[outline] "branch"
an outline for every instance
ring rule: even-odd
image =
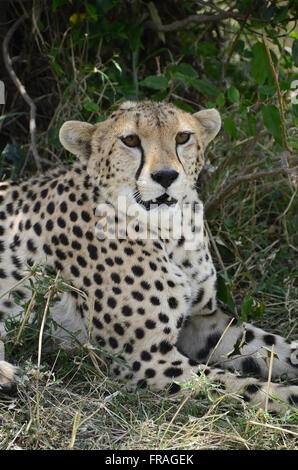
[[[286,168],[283,166],[270,170],[262,171],[239,176],[233,179],[228,185],[221,189],[217,195],[212,199],[208,201],[205,205],[205,215],[209,216],[231,193],[237,187],[242,183],[253,181],[260,178],[273,176],[284,173],[289,174],[296,172],[295,168]],[[290,161],[293,164],[298,162],[298,158],[294,158]]]
[[[282,135],[283,139],[284,147],[286,148],[288,152],[292,153],[293,152],[291,148],[289,146],[287,140],[285,125],[285,121],[283,109],[282,98],[278,79],[272,59],[270,49],[269,47],[267,38],[264,29],[263,32],[263,40],[268,58],[271,70],[275,81],[277,93],[281,122]]]
[[[219,22],[223,20],[228,18],[232,18],[240,20],[246,20],[258,22],[263,23],[268,23],[270,20],[264,20],[259,18],[249,17],[240,14],[235,12],[229,11],[225,12],[214,15],[210,14],[197,14],[191,15],[187,17],[182,20],[176,21],[170,24],[165,25],[156,23],[152,21],[149,21],[144,24],[144,28],[152,29],[158,32],[170,32],[183,29],[190,23],[203,24],[201,23],[207,24],[205,23]]]
[[[19,92],[30,108],[30,122],[29,126],[31,142],[31,147],[35,162],[38,170],[41,170],[41,164],[39,155],[37,150],[36,141],[36,108],[35,104],[28,94],[24,86],[19,79],[16,74],[13,68],[11,58],[9,54],[9,43],[13,35],[19,26],[25,19],[26,15],[22,15],[12,26],[9,30],[3,42],[3,56],[5,65],[9,75]]]

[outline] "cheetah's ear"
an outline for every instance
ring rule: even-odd
[[[219,112],[214,108],[210,109],[206,109],[198,112],[193,115],[199,122],[204,131],[205,141],[206,146],[211,140],[215,138],[221,127],[221,118]]]
[[[62,126],[60,130],[59,135],[60,141],[65,149],[78,156],[82,159],[86,160],[90,157],[91,151],[91,139],[95,126],[85,122],[75,121],[66,121]]]

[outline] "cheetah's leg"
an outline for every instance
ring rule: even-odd
[[[283,373],[289,378],[298,378],[298,343],[288,341],[277,335],[267,333],[263,330],[248,323],[237,326],[235,321],[228,327],[231,319],[219,309],[208,315],[195,315],[189,318],[182,330],[177,343],[178,349],[186,355],[195,361],[219,365],[220,367],[231,368],[267,379],[270,361],[270,355],[274,344],[274,355],[272,373],[272,378],[277,380]]]
[[[10,391],[13,387],[17,380],[18,370],[16,367],[9,363],[4,360],[4,344],[0,339],[0,392],[3,391],[6,393]]]
[[[232,392],[232,397],[239,399],[240,395],[246,401],[254,405],[264,408],[268,396],[268,411],[275,411],[282,412],[288,408],[288,404],[298,404],[298,386],[283,386],[272,382],[268,390],[268,382],[249,377],[240,377],[233,373],[219,368],[207,366],[198,363],[184,356],[174,347],[165,354],[164,345],[154,353],[147,356],[142,356],[147,360],[142,362],[136,361],[137,353],[135,350],[134,361],[129,364],[132,373],[128,374],[128,369],[123,366],[118,364],[111,367],[119,379],[130,379],[126,386],[130,389],[137,386],[141,387],[150,386],[151,390],[161,391],[168,388],[169,393],[181,393],[181,382],[193,380],[193,375],[201,376],[202,372],[209,377],[214,383],[218,382],[225,388],[227,392]],[[200,379],[197,386],[200,387]],[[128,356],[124,359],[128,360]]]

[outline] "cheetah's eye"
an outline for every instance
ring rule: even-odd
[[[140,145],[140,141],[139,137],[135,134],[133,134],[125,137],[121,137],[122,142],[129,147],[136,147]]]
[[[191,133],[187,132],[179,132],[176,136],[176,138],[175,139],[177,144],[184,144],[190,139]]]

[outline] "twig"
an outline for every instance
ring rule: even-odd
[[[220,85],[224,79],[226,71],[228,67],[233,54],[239,38],[244,28],[248,18],[251,12],[254,7],[255,2],[254,1],[250,7],[249,7],[247,12],[244,18],[241,23],[240,27],[235,37],[231,47],[226,61],[222,69],[221,79],[220,80]]]
[[[298,437],[298,433],[295,432],[290,430],[273,425],[271,425],[267,423],[263,423],[251,420],[251,421],[247,422],[254,425],[261,426],[275,430],[281,431],[287,433],[288,433],[296,437]]]
[[[205,214],[208,215],[215,210],[232,191],[242,183],[255,180],[259,178],[266,177],[274,176],[282,173],[286,173],[288,174],[291,169],[287,171],[284,167],[280,167],[275,169],[266,171],[262,171],[239,176],[235,178],[217,194],[217,196],[212,199],[205,204]]]
[[[9,43],[13,35],[19,26],[25,19],[26,15],[24,14],[15,22],[9,30],[3,42],[3,48],[2,46],[4,62],[9,75],[19,92],[30,108],[30,122],[29,126],[31,142],[31,147],[34,159],[38,170],[41,170],[41,163],[36,144],[36,108],[35,104],[28,94],[24,86],[19,79],[16,74],[13,68],[11,59],[8,48],[9,47]]]
[[[285,122],[283,109],[282,98],[280,89],[277,75],[272,59],[270,49],[268,45],[268,43],[265,31],[263,29],[263,39],[270,66],[271,69],[273,74],[276,86],[280,114],[281,120],[281,124],[282,134],[284,146],[288,151],[288,152],[292,153],[293,151],[289,146],[287,140],[285,125]]]
[[[215,22],[219,22],[225,19],[231,18],[239,20],[246,20],[264,23],[268,23],[270,21],[258,18],[252,17],[245,18],[247,16],[231,11],[222,11],[224,12],[215,15],[209,14],[197,14],[191,15],[181,20],[176,21],[170,24],[165,25],[156,23],[152,21],[145,22],[143,27],[150,29],[160,32],[170,32],[183,29],[190,23],[203,24]]]
[[[265,413],[269,412],[268,411],[269,397],[270,390],[270,386],[272,373],[273,362],[274,354],[274,345],[273,343],[271,351],[269,368],[268,377],[267,388],[266,392],[265,409]]]

